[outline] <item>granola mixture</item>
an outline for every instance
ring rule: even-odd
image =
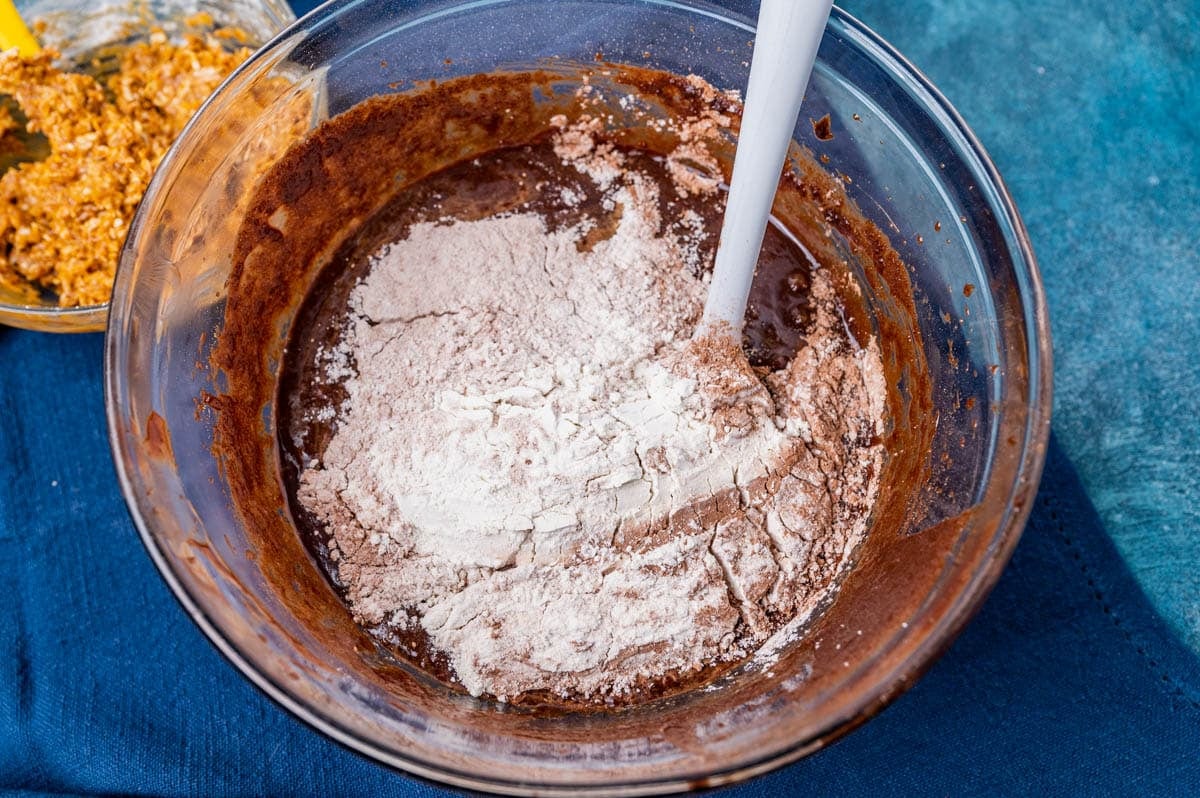
[[[0,95],[10,95],[27,118],[24,131],[45,135],[50,153],[42,160],[18,164],[0,176],[0,287],[33,300],[39,290],[52,292],[62,307],[87,306],[108,302],[117,260],[130,222],[157,165],[191,116],[225,77],[252,52],[247,47],[227,48],[227,43],[245,40],[241,31],[220,29],[206,34],[186,34],[178,43],[157,30],[146,40],[123,48],[117,55],[113,72],[94,64],[96,75],[63,71],[54,63],[59,54],[47,50],[34,57],[22,57],[13,50],[0,54]],[[0,150],[23,127],[6,108],[0,118]]]

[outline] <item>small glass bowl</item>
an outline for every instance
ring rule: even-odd
[[[101,2],[82,0],[16,0],[16,6],[23,19],[32,24],[38,20],[46,25],[38,34],[41,45],[60,51],[64,63],[74,63],[105,46],[132,43],[147,36],[152,27],[162,28],[169,35],[182,29],[186,18],[202,12],[210,14],[215,25],[239,28],[247,34],[246,42],[230,45],[258,47],[296,18],[283,0],[125,0]],[[76,307],[60,307],[51,296],[41,297],[34,303],[0,286],[0,324],[46,332],[93,332],[105,329],[110,304]]]
[[[708,4],[655,0],[484,0],[395,4],[392,0],[338,0],[303,18],[257,54],[214,95],[164,161],[133,223],[117,276],[105,356],[106,406],[120,483],[148,552],[191,617],[244,674],[282,705],[332,738],[382,763],[455,786],[516,795],[623,795],[668,793],[728,784],[782,765],[823,747],[877,713],[925,671],[979,607],[1009,558],[1028,516],[1044,460],[1051,406],[1049,325],[1043,290],[1025,229],[994,165],[949,103],[898,53],[854,18],[834,9],[795,138],[844,178],[849,196],[888,237],[909,266],[937,421],[923,491],[932,516],[871,532],[832,606],[768,669],[743,669],[715,686],[623,711],[544,716],[459,695],[394,662],[361,633],[292,532],[266,542],[231,509],[227,473],[212,451],[213,422],[206,397],[222,394],[222,377],[203,366],[223,330],[224,297],[232,264],[232,235],[253,180],[230,179],[263,128],[299,99],[311,100],[312,125],[396,84],[544,64],[548,58],[592,64],[598,52],[607,60],[700,75],[720,88],[745,86],[754,25]],[[276,95],[247,119],[245,98],[256,92]],[[286,322],[263,325],[262,335],[283,341]],[[275,421],[272,401],[260,410],[266,432]],[[247,133],[230,139],[227,130],[238,119]],[[266,166],[282,152],[259,153]]]

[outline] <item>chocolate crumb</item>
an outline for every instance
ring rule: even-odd
[[[832,131],[831,118],[830,114],[826,114],[819,119],[811,121],[814,133],[819,140],[826,141],[832,140],[834,136]]]

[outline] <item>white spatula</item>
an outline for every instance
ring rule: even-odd
[[[740,337],[751,284],[780,176],[833,0],[762,0],[732,179],[710,289],[697,336],[719,333]]]

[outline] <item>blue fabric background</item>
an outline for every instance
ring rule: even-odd
[[[1007,181],[1030,232],[1046,283],[1055,337],[1055,428],[1114,542],[1164,618],[1195,650],[1200,651],[1200,336],[1200,1],[1180,0],[1154,2],[970,0],[908,0],[887,3],[852,0],[844,6],[895,45],[947,95],[983,142]]]
[[[910,0],[893,4],[850,3],[850,9],[892,41],[935,80],[971,123],[1003,171],[1029,224],[1049,288],[1056,333],[1058,411],[1046,474],[1026,535],[992,597],[956,644],[917,686],[876,719],[823,753],[728,793],[732,795],[954,794],[1200,794],[1200,661],[1185,643],[1200,644],[1200,577],[1197,526],[1198,339],[1196,327],[1198,215],[1196,5],[1169,0],[1144,9],[1089,0],[1071,4]],[[141,548],[115,484],[103,419],[100,336],[51,336],[0,330],[0,544],[0,589],[8,606],[0,615],[0,789],[37,793],[183,795],[441,795],[445,792],[389,772],[328,742],[265,699],[215,652],[174,601]]]

